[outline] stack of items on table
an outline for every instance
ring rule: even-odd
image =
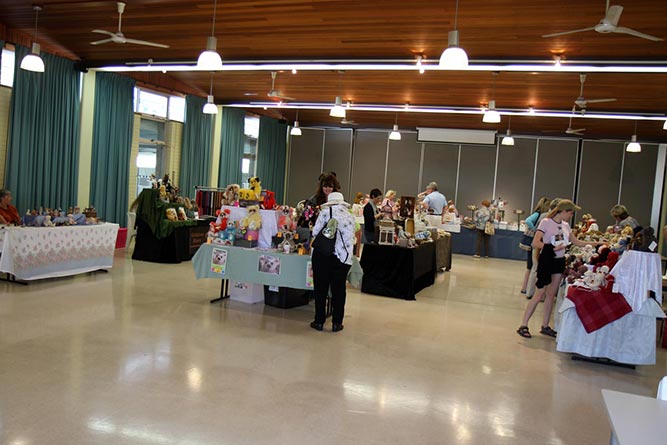
[[[41,207],[36,210],[29,210],[21,218],[21,225],[32,227],[48,227],[61,226],[78,225],[97,224],[98,221],[95,209],[93,207],[87,208],[82,213],[80,207],[69,207],[66,212],[59,208],[45,208]]]

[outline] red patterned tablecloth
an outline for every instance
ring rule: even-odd
[[[632,311],[632,309],[622,294],[602,290],[598,291],[593,291],[575,286],[571,286],[568,290],[567,296],[575,305],[576,311],[587,333],[593,332],[614,321],[619,319]]]

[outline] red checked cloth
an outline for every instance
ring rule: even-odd
[[[576,311],[587,333],[591,333],[620,318],[633,311],[622,294],[612,292],[603,288],[598,291],[593,291],[575,286],[571,286],[568,290],[567,296],[575,305]]]

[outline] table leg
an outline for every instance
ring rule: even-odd
[[[229,298],[229,281],[226,279],[222,279],[221,282],[221,286],[220,293],[219,297],[211,300],[210,301],[211,304],[221,301],[227,298]]]
[[[9,273],[5,273],[5,277],[4,278],[0,278],[0,281],[3,281],[15,284],[26,285],[30,284],[26,281],[17,281],[15,275]]]

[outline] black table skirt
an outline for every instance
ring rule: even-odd
[[[495,235],[491,236],[489,242],[489,256],[495,258],[500,258],[526,261],[527,257],[527,253],[518,247],[524,233],[516,231],[496,229]],[[477,230],[461,227],[461,233],[452,233],[452,252],[456,254],[474,255],[476,251]]]
[[[414,300],[417,293],[435,282],[436,266],[435,247],[434,243],[427,243],[413,249],[394,246],[371,244],[364,245],[360,263],[364,273],[362,281],[361,292],[410,300]]]
[[[132,259],[137,260],[160,263],[178,263],[190,260],[201,244],[206,242],[206,237],[208,230],[208,220],[198,220],[195,226],[176,227],[170,235],[162,239],[156,238],[148,226],[141,218],[137,218],[137,232]]]

